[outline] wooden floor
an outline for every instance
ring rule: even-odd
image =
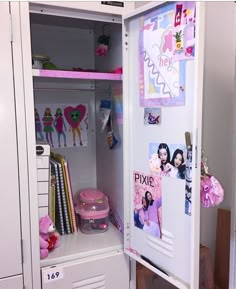
[[[139,263],[137,263],[136,270],[136,289],[177,289],[177,288],[151,271],[144,266]],[[214,287],[214,283],[212,267],[211,260],[210,252],[209,248],[206,247],[201,245],[200,248],[200,272],[199,285],[199,289],[220,289],[218,288]]]
[[[176,287],[169,283],[165,280],[151,271],[139,263],[137,263],[136,270],[136,289],[177,289]]]

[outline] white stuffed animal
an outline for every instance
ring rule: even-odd
[[[161,167],[160,169],[161,164],[161,161],[157,153],[155,153],[151,155],[151,159],[149,161],[149,166],[150,170],[152,173],[156,173],[160,174],[161,172]]]

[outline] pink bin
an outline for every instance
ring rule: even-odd
[[[108,199],[106,195],[102,192],[96,189],[82,189],[77,193],[76,200],[76,205],[75,209],[78,216],[79,222],[79,226],[82,232],[86,234],[89,234],[105,232],[108,228],[109,224],[109,216],[108,218],[109,208]]]

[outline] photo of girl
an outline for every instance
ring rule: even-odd
[[[158,156],[161,161],[161,165],[160,167],[162,171],[165,171],[166,165],[170,163],[170,151],[168,145],[165,143],[160,143],[160,144],[157,151]]]
[[[176,149],[173,154],[172,159],[170,163],[171,164],[167,164],[167,174],[168,176],[181,179],[185,179],[185,173],[186,167],[184,163],[184,161],[183,150],[179,149]]]
[[[140,229],[144,232],[157,238],[161,238],[161,225],[162,221],[161,212],[162,201],[161,192],[161,176],[148,175],[140,172],[135,171],[133,176],[134,180],[134,226]]]
[[[162,199],[161,197],[157,198],[154,200],[152,196],[151,192],[147,191],[145,193],[146,206],[146,210],[144,212],[144,220],[143,231],[152,235],[159,238],[161,237],[160,223],[158,214],[158,210],[161,206]]]
[[[163,176],[176,178],[179,179],[185,179],[185,175],[186,167],[185,163],[186,155],[186,149],[185,145],[177,144],[173,144],[159,143],[161,144],[155,143],[149,143],[149,168],[151,173]]]

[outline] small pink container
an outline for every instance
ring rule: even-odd
[[[76,205],[75,209],[79,219],[79,225],[82,232],[86,234],[89,234],[105,232],[108,228],[109,224],[109,216],[108,218],[109,208],[108,199],[106,195],[102,192],[96,189],[82,189],[77,193],[76,200]]]

